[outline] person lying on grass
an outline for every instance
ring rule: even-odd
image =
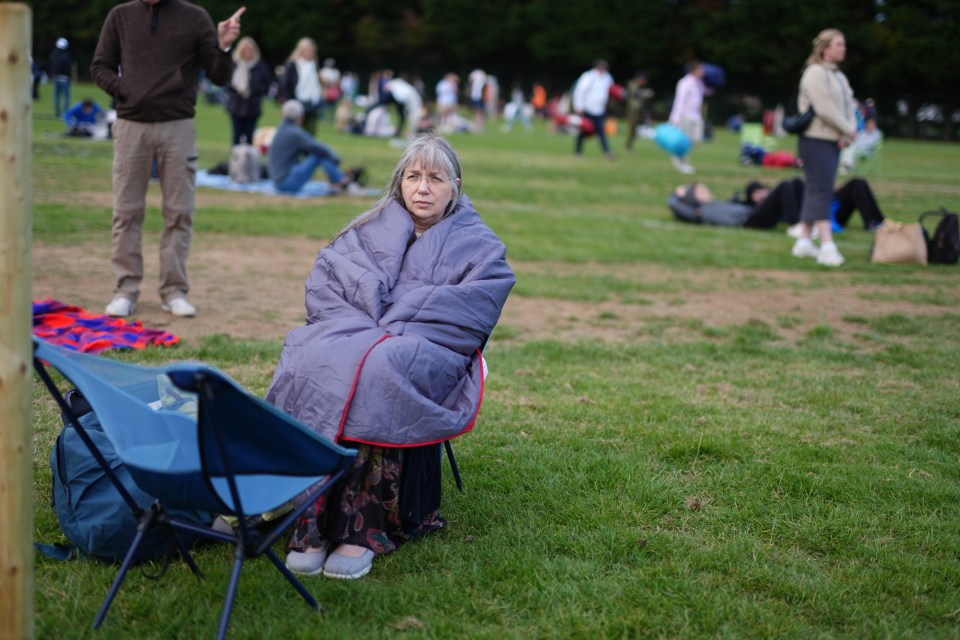
[[[728,201],[717,200],[706,185],[697,182],[677,187],[669,199],[668,204],[678,219],[708,224],[770,229],[782,222],[791,225],[787,232],[795,235],[804,191],[804,182],[800,177],[779,182],[773,189],[758,181],[752,181]],[[863,178],[854,178],[836,190],[834,196],[834,220],[841,227],[846,227],[854,211],[859,211],[866,229],[872,231],[882,224],[884,217],[868,183]]]
[[[505,247],[462,193],[459,158],[446,140],[430,132],[416,137],[404,151],[384,195],[368,210],[352,221],[319,253],[306,285],[306,324],[288,333],[266,400],[330,439],[358,449],[357,461],[342,481],[304,514],[291,537],[286,564],[295,573],[350,579],[362,577],[370,570],[375,555],[389,553],[405,541],[446,526],[440,515],[440,443],[471,430],[484,388],[480,349],[495,326],[515,279],[505,259]]]

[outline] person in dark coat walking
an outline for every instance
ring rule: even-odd
[[[226,108],[232,119],[232,144],[252,143],[254,130],[261,113],[261,102],[269,91],[271,80],[271,73],[267,64],[262,60],[259,48],[252,37],[243,37],[233,51],[233,69],[230,83],[226,87],[227,97]]]

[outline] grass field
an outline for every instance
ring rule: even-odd
[[[504,240],[519,282],[486,352],[493,370],[478,427],[455,443],[467,492],[445,477],[443,512],[449,529],[376,560],[372,574],[357,582],[305,579],[326,612],[317,617],[264,561],[247,564],[233,617],[232,638],[386,637],[557,638],[719,637],[960,638],[960,275],[959,267],[871,265],[868,258],[872,236],[854,224],[837,238],[848,264],[834,271],[792,258],[785,233],[691,226],[673,222],[664,203],[670,190],[685,180],[651,141],[639,141],[634,154],[623,153],[623,133],[614,138],[615,162],[606,162],[592,140],[583,159],[572,157],[573,139],[538,125],[535,131],[451,136],[464,164],[464,188],[489,224]],[[63,139],[50,111],[48,88],[34,120],[34,247],[67,255],[110,244],[110,143]],[[213,636],[233,556],[224,548],[203,548],[196,556],[208,578],[197,582],[183,564],[174,564],[158,582],[134,570],[96,638]],[[271,242],[305,237],[320,244],[363,208],[364,200],[295,201],[200,191],[195,237]],[[906,222],[935,207],[960,208],[960,146],[888,139],[878,171],[868,176],[886,216]],[[90,623],[115,569],[92,561],[64,562],[36,557],[37,637],[94,638]],[[255,393],[265,393],[284,333],[236,337],[227,322],[206,333],[182,320],[185,338],[177,348],[114,356],[139,363],[199,358],[227,371]],[[723,197],[754,179],[774,182],[794,172],[741,167],[736,134],[722,131],[693,153],[698,178]],[[36,540],[50,543],[64,540],[49,502],[49,451],[59,429],[59,414],[34,386]],[[327,123],[319,134],[350,164],[365,164],[375,185],[385,184],[400,152],[385,142],[335,133]],[[197,119],[202,168],[228,156],[229,123],[221,108],[201,103]],[[60,299],[105,302],[111,285],[107,265],[97,291],[74,290],[70,272],[52,290]],[[161,225],[153,195],[146,230],[154,238]],[[829,313],[805,302],[844,303]],[[261,123],[274,124],[277,111],[272,105]],[[82,86],[73,95],[103,95]]]

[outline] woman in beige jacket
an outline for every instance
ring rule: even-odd
[[[798,146],[798,156],[803,163],[806,184],[801,212],[802,235],[793,246],[792,255],[796,257],[815,257],[818,263],[828,266],[841,266],[844,260],[832,238],[830,214],[840,150],[850,145],[856,134],[855,104],[852,91],[846,77],[837,67],[845,59],[846,45],[843,34],[835,29],[825,29],[813,40],[813,50],[807,61],[800,83],[798,110],[802,113],[812,106],[816,115],[808,129],[800,135]],[[815,226],[822,244],[817,248],[810,237]]]

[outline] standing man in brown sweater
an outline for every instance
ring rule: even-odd
[[[113,299],[106,307],[106,314],[122,318],[133,313],[143,277],[141,240],[147,192],[152,166],[155,161],[161,188],[164,225],[160,245],[159,293],[163,309],[179,317],[193,317],[197,311],[187,299],[189,288],[186,270],[195,206],[195,176],[198,163],[194,117],[200,68],[217,85],[227,84],[231,75],[230,48],[239,36],[242,8],[215,28],[207,11],[184,0],[131,0],[112,9],[105,20],[90,70],[95,83],[116,100],[117,119],[112,128],[114,143],[113,178],[112,265],[116,280]]]

